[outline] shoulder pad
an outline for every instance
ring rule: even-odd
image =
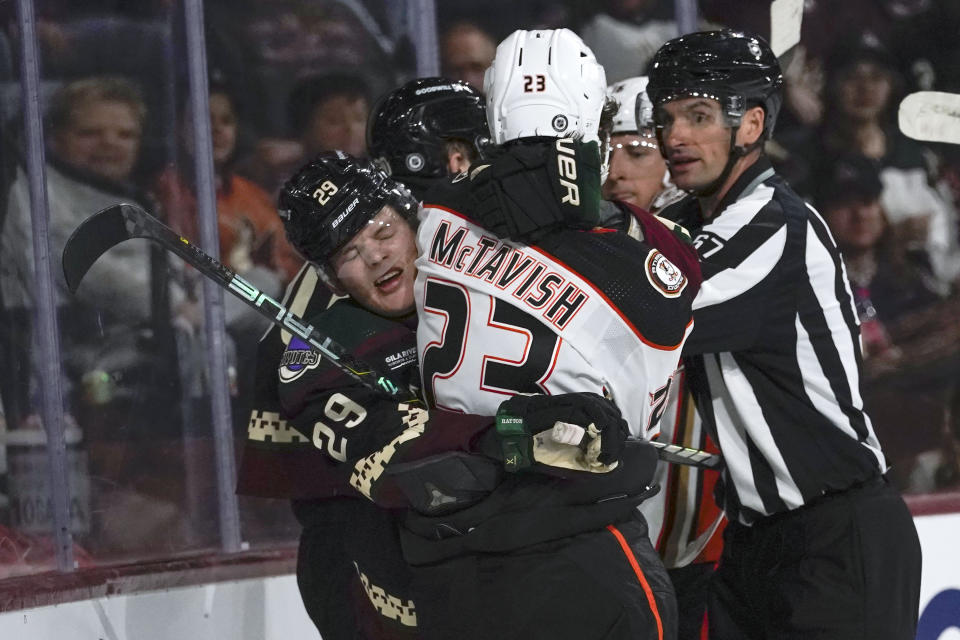
[[[427,208],[432,207],[440,207],[462,212],[467,212],[469,208],[470,180],[466,178],[466,173],[454,177],[435,181],[435,184],[424,194],[423,206]]]

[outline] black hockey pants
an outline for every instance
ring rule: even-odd
[[[411,599],[409,570],[401,554],[395,515],[363,499],[340,498],[328,500],[295,503],[295,513],[303,526],[297,558],[297,580],[305,608],[324,640],[410,640],[417,637],[416,610]]]
[[[415,598],[418,604],[421,637],[439,640],[513,640],[673,640],[676,636],[677,615],[675,598],[667,573],[649,540],[644,519],[638,514],[632,519],[603,528],[502,553],[475,553],[413,568]]]

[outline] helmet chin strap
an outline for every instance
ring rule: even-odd
[[[728,178],[737,160],[746,153],[743,147],[736,146],[736,136],[739,126],[735,127],[731,127],[730,143],[728,159],[720,175],[713,181],[703,187],[690,190],[690,193],[701,198],[706,198],[715,195]]]
[[[744,146],[740,146],[736,145],[736,136],[739,126],[735,127],[731,127],[731,133],[730,148],[727,161],[721,174],[713,181],[704,187],[697,189],[688,190],[689,192],[697,197],[706,198],[714,196],[726,182],[734,166],[738,160],[763,145],[763,134],[754,142]]]
[[[600,132],[599,134],[598,149],[600,156],[600,174],[600,184],[603,185],[609,177],[610,165],[610,133]]]

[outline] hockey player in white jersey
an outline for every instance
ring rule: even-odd
[[[640,76],[625,79],[608,87],[608,96],[617,101],[618,111],[614,117],[611,130],[608,174],[603,186],[604,199],[624,201],[654,213],[683,198],[686,194],[672,183],[666,163],[660,152],[655,133],[653,118],[653,106],[646,94],[647,76]]]
[[[451,189],[449,202],[438,201],[443,196],[435,191],[425,202],[418,233],[418,302],[422,310],[418,339],[425,392],[436,404],[457,410],[494,411],[505,395],[589,390],[611,396],[623,412],[635,438],[646,438],[656,431],[659,402],[673,373],[689,322],[688,264],[678,263],[693,256],[692,249],[680,246],[669,229],[647,216],[641,234],[662,236],[677,255],[668,256],[648,237],[644,246],[622,234],[606,235],[609,229],[557,230],[530,247],[495,237],[477,222],[468,189]],[[577,152],[590,143],[599,146],[599,127],[606,91],[602,69],[576,35],[567,30],[516,32],[499,46],[497,57],[487,75],[488,119],[494,141],[511,153],[525,146],[539,149],[550,144],[557,152],[557,183],[572,205],[595,206],[577,182]],[[466,336],[461,348],[453,349],[448,338],[458,331]],[[509,321],[517,311],[531,320],[518,327]],[[645,314],[641,305],[659,312]]]
[[[431,405],[464,412],[498,414],[507,432],[512,402],[519,408],[533,395],[589,391],[614,399],[637,439],[653,436],[690,325],[691,302],[700,283],[695,254],[670,228],[626,205],[600,204],[600,119],[606,103],[604,71],[581,40],[569,30],[516,32],[500,44],[485,82],[490,133],[503,150],[487,167],[474,168],[469,178],[427,195],[418,230],[418,349],[424,393]],[[519,471],[484,503],[441,523],[412,520],[404,548],[417,549],[420,575],[434,584],[433,603],[455,612],[465,634],[477,624],[483,637],[547,637],[672,638],[676,623],[675,601],[665,572],[650,543],[643,518],[634,507],[649,495],[619,487],[604,477],[617,461],[602,458],[594,435],[588,432],[580,446],[551,442],[543,436],[504,452],[509,468]],[[524,622],[531,616],[526,604],[513,615],[485,622],[484,603],[538,590],[555,591],[560,580],[578,584],[584,575],[610,585],[610,626],[578,628],[572,615],[585,590],[558,596],[549,605],[555,635]],[[576,509],[557,510],[552,495],[565,492],[562,483],[545,485],[523,465],[548,461],[556,467],[566,456],[572,469],[596,472],[597,486],[621,498],[609,504],[590,492],[590,480],[575,476],[582,504]],[[566,209],[595,210],[596,223],[608,218],[629,221],[642,241],[612,228],[569,229],[560,223]],[[490,211],[505,206],[519,210],[520,215],[498,221],[515,225],[526,214],[538,232],[532,245],[508,240]],[[555,200],[524,202],[526,181],[538,182],[559,195]],[[649,476],[653,469],[630,468],[629,456],[618,469],[618,478]],[[450,526],[457,534],[431,541],[440,524]],[[557,216],[558,224],[545,229],[538,217]],[[612,509],[602,515],[585,507],[590,502]],[[633,581],[622,579],[629,563]],[[554,553],[545,561],[543,544]],[[496,571],[498,580],[481,579]]]

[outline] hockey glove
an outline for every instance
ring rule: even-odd
[[[552,231],[563,227],[590,229],[598,225],[600,214],[600,165],[598,148],[596,142],[584,143],[570,139],[552,140],[510,145],[488,164],[471,172],[471,216],[482,226],[499,236],[531,244]]]
[[[517,471],[537,463],[581,471],[605,472],[613,469],[620,458],[628,433],[628,427],[614,403],[595,393],[570,393],[556,396],[538,395],[517,395],[502,403],[496,417],[496,429],[500,444],[505,468],[509,471]]]

